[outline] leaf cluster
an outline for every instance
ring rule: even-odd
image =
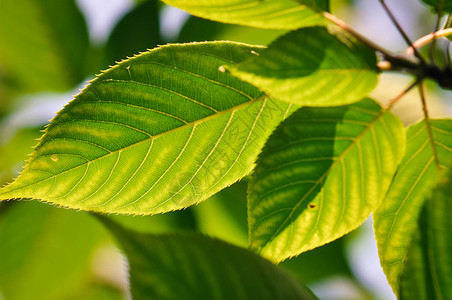
[[[450,89],[451,61],[439,65],[435,56],[438,36],[446,36],[451,28],[440,28],[442,16],[452,11],[452,1],[424,1],[438,17],[436,32],[413,43],[395,19],[384,0],[379,1],[408,44],[414,56],[393,54],[362,36],[334,15],[327,0],[278,0],[256,1],[234,0],[163,0],[167,4],[185,10],[192,16],[174,42],[186,41],[192,31],[209,25],[204,37],[214,41],[160,44],[167,41],[160,31],[161,3],[144,0],[120,20],[104,46],[91,44],[84,19],[73,0],[0,1],[0,87],[5,87],[5,106],[0,112],[6,115],[17,95],[48,90],[66,90],[83,81],[86,76],[118,60],[123,59],[98,75],[49,122],[20,175],[0,190],[0,257],[9,257],[0,261],[0,292],[8,299],[31,298],[38,293],[45,299],[59,299],[68,293],[84,299],[121,298],[129,289],[93,275],[85,258],[113,235],[129,261],[130,293],[136,299],[317,299],[304,283],[315,279],[317,266],[293,267],[300,262],[292,257],[334,257],[341,267],[327,266],[317,275],[320,280],[333,273],[353,277],[345,261],[341,237],[358,228],[372,213],[381,266],[396,296],[401,299],[446,299],[452,297],[451,284],[450,167],[452,156],[452,120],[429,118],[424,81],[432,78],[441,88]],[[368,96],[376,88],[380,74],[386,71],[403,73],[413,78],[413,83],[384,105]],[[425,117],[407,128],[391,109],[406,93],[417,86]],[[1,179],[7,181],[24,144],[36,137],[36,129],[22,131],[9,145],[0,147],[4,167]],[[219,40],[221,34],[234,37],[238,29],[252,40],[259,32],[273,37],[266,46]],[[12,283],[24,274],[24,282],[45,275],[51,286],[37,284],[25,292]],[[56,256],[48,240],[57,239],[79,250]],[[55,261],[64,277],[42,273],[46,261]],[[84,214],[16,200],[36,200],[60,207],[92,212]],[[85,291],[82,296],[72,291],[74,282]],[[418,48],[426,43],[431,49],[428,57]],[[39,35],[27,33],[29,25],[35,27]],[[192,231],[200,231],[222,239],[211,238]],[[140,219],[112,214],[147,216]],[[33,249],[35,257],[29,256],[24,249]],[[13,31],[6,25],[19,23]]]

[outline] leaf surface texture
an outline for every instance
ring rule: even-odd
[[[426,200],[418,222],[418,227],[416,230],[405,261],[401,278],[401,299],[448,299],[452,297],[452,260],[451,256],[452,250],[452,204],[450,197],[452,193],[452,173],[450,172],[440,177],[436,186]]]
[[[198,203],[250,173],[257,155],[271,131],[290,111],[290,105],[266,98],[254,87],[218,70],[221,65],[241,61],[259,48],[226,42],[164,46],[123,62],[99,76],[55,117],[43,136],[22,173],[12,184],[0,190],[0,199],[19,198],[32,198],[73,208],[114,213],[151,214],[179,209]]]
[[[353,105],[330,108],[302,108],[281,124],[270,138],[258,160],[250,185],[248,202],[249,216],[250,246],[272,261],[281,261],[334,240],[356,228],[375,210],[384,196],[397,166],[404,152],[404,134],[403,127],[399,119],[389,112],[383,110],[377,103],[370,99],[366,99]]]
[[[374,214],[374,228],[381,265],[394,292],[398,295],[401,275],[405,258],[414,233],[417,227],[417,222],[426,197],[434,186],[438,176],[432,148],[424,120],[408,129],[407,134],[407,148],[405,156],[399,167],[385,199]],[[431,120],[432,130],[440,163],[444,165],[448,164],[452,150],[452,120]]]
[[[332,106],[348,104],[361,100],[376,86],[378,79],[377,75],[375,51],[366,47],[335,27],[326,28],[320,27],[304,28],[291,32],[275,41],[257,55],[237,65],[228,68],[234,75],[258,87],[269,95],[285,101],[299,105],[316,106]]]
[[[302,27],[323,24],[326,22],[318,11],[321,10],[328,10],[328,0],[268,0],[264,1],[260,0],[179,0],[162,0],[167,4],[177,7],[190,13],[196,16],[224,23],[230,23],[255,27],[273,29],[286,29],[290,30]]]

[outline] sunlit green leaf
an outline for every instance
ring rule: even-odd
[[[220,22],[236,24],[269,29],[296,29],[302,27],[317,25],[326,23],[318,10],[328,10],[328,0],[265,0],[267,1],[255,0],[251,1],[247,0],[161,0],[169,5],[177,7],[190,13],[196,16]]]
[[[161,47],[119,64],[98,77],[54,118],[21,175],[10,185],[0,190],[0,199],[17,198],[34,198],[68,207],[95,211],[140,214],[150,214],[180,209],[202,201],[251,172],[257,155],[271,131],[290,111],[290,105],[266,98],[254,87],[218,70],[221,65],[238,62],[250,56],[251,52],[260,48],[226,42],[213,42]]]
[[[280,126],[270,138],[258,160],[249,188],[248,208],[249,212],[250,243],[251,247],[271,260],[280,261],[334,240],[356,228],[375,210],[384,196],[404,152],[405,143],[403,127],[400,120],[389,112],[384,110],[374,100],[366,99],[353,105],[331,108],[303,108],[296,112]]]
[[[452,12],[452,0],[421,0],[425,3],[433,7],[434,10],[438,12]]]
[[[269,95],[288,102],[300,105],[317,106],[330,106],[347,104],[361,100],[376,86],[377,82],[376,56],[374,51],[366,47],[349,36],[335,28],[312,27],[314,28],[304,28],[290,33],[275,41],[266,49],[262,50],[255,56],[235,66],[229,67],[232,74],[258,87]]]
[[[32,92],[42,90],[64,90],[72,87],[84,78],[85,58],[88,46],[88,35],[84,19],[73,0],[17,0],[12,1],[0,1],[0,69],[4,68],[18,89],[24,92]]]
[[[122,18],[113,30],[108,40],[105,51],[105,63],[111,65],[116,62],[139,53],[155,47],[162,43],[160,36],[159,17],[159,10],[157,0],[152,0],[139,4],[130,12]]]
[[[121,244],[129,260],[131,292],[134,299],[257,299],[316,299],[311,292],[279,268],[255,254],[245,249],[230,245],[222,241],[196,234],[146,235],[129,232],[112,223],[107,221],[106,225],[111,229]]]
[[[407,130],[407,148],[405,156],[399,167],[396,175],[385,199],[374,214],[374,227],[380,261],[389,283],[395,293],[399,295],[399,286],[403,265],[412,237],[417,225],[417,221],[426,196],[428,196],[438,176],[438,171],[436,165],[425,122],[420,122]],[[452,152],[452,120],[432,120],[432,129],[439,160],[443,164],[447,164],[450,160],[450,156]]]
[[[19,299],[54,300],[62,299],[78,290],[91,275],[92,255],[96,249],[108,241],[108,236],[104,229],[90,216],[83,213],[59,209],[36,202],[15,202],[0,206],[0,293],[5,299]]]
[[[402,299],[423,299],[427,300],[432,299],[448,299],[452,298],[452,205],[451,197],[452,193],[452,172],[449,171],[447,175],[441,177],[431,195],[427,197],[418,222],[418,226],[408,251],[407,257],[403,266],[403,273],[401,277],[400,294]]]

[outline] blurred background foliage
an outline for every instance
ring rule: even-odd
[[[153,0],[118,0],[112,1],[90,0],[0,0],[0,184],[5,184],[17,175],[48,121],[87,81],[116,62],[168,42],[186,42],[212,40],[227,40],[266,45],[285,32],[250,28],[218,23],[190,16]],[[111,236],[98,221],[88,213],[57,208],[44,203],[24,201],[0,202],[0,299],[126,299],[128,282],[126,258],[120,255]],[[372,238],[363,238],[364,232],[354,232],[323,247],[307,252],[280,265],[302,282],[307,283],[321,299],[389,299],[393,296],[379,268]],[[108,216],[130,229],[141,232],[158,233],[173,231],[195,231],[223,239],[233,244],[247,247],[246,183],[244,179],[195,207],[162,215],[139,217],[112,215]],[[368,3],[379,1],[338,0],[332,2],[332,12],[338,15],[358,30],[387,47],[402,52],[406,47],[383,13]],[[428,33],[433,27],[434,19],[427,8],[417,0],[400,0],[391,2],[410,35],[416,38]],[[384,74],[373,96],[384,103],[401,91],[411,79],[400,75]],[[435,85],[431,84],[429,96],[430,109],[434,115],[450,115],[450,106],[445,104],[452,94],[437,91]],[[408,125],[422,115],[415,93],[394,109]],[[99,24],[105,11],[110,12],[110,26],[105,26],[103,35],[96,31],[95,24]],[[367,236],[372,233],[368,224],[363,228]],[[366,269],[366,259],[373,262],[371,269]],[[381,282],[367,282],[369,277]],[[363,241],[371,246],[362,246]]]

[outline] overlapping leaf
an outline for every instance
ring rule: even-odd
[[[424,121],[410,128],[407,132],[407,151],[385,199],[374,214],[374,229],[379,253],[380,261],[389,283],[397,295],[399,294],[399,284],[405,258],[415,230],[418,218],[426,196],[428,196],[438,176],[438,172],[432,150],[427,129]],[[452,120],[432,120],[432,129],[436,147],[441,164],[447,164],[450,160],[452,149]]]
[[[336,28],[313,27],[300,29],[284,36],[271,44],[258,55],[235,66],[229,67],[232,74],[258,87],[269,95],[276,97],[281,100],[300,105],[315,106],[328,106],[349,104],[360,100],[367,95],[377,84],[377,73],[375,52]]]
[[[293,30],[302,27],[324,24],[325,20],[318,11],[324,10],[328,10],[328,0],[267,0],[265,1],[257,0],[161,0],[170,5],[177,7],[199,17],[205,18],[220,22],[251,26],[260,28]]]
[[[317,299],[309,290],[276,266],[248,250],[230,245],[222,241],[195,234],[151,235],[144,235],[126,231],[115,224],[110,222],[106,222],[121,244],[129,260],[131,291],[133,299],[260,299]]]
[[[219,66],[241,61],[260,48],[225,42],[214,42],[161,47],[119,64],[96,79],[54,118],[21,175],[10,185],[0,190],[0,199],[17,198],[33,198],[73,208],[107,212],[139,214],[150,214],[183,208],[203,200],[246,175],[250,172],[257,155],[271,131],[290,112],[290,105],[266,98],[254,87],[218,70]]]
[[[376,208],[385,194],[397,166],[403,155],[405,143],[403,127],[399,119],[389,112],[385,111],[373,100],[366,99],[353,105],[331,108],[303,108],[296,112],[280,126],[270,138],[259,158],[249,189],[249,197],[248,201],[250,242],[251,247],[272,260],[280,261],[336,239],[360,225]]]
[[[418,222],[418,226],[409,249],[403,268],[403,273],[401,279],[400,291],[401,299],[448,299],[452,298],[452,204],[450,197],[452,193],[452,172],[449,171],[446,175],[441,177],[432,193],[426,200]]]
[[[63,90],[71,88],[85,77],[84,63],[88,46],[88,34],[84,20],[74,0],[19,0],[15,1],[0,1],[0,69],[4,69],[17,89],[23,92],[34,92],[42,90]]]

